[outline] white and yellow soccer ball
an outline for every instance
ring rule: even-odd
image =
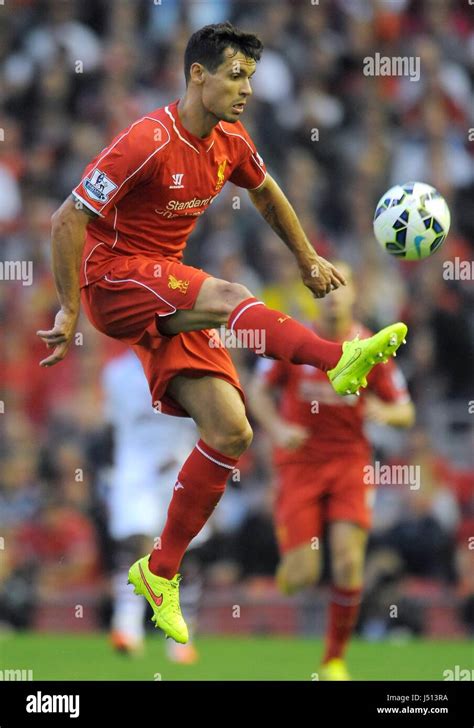
[[[422,182],[409,182],[391,187],[381,198],[376,207],[373,224],[375,236],[382,248],[390,254],[402,260],[420,260],[432,255],[444,242],[449,231],[451,219],[449,208],[444,198],[434,187]]]

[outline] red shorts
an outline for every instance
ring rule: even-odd
[[[364,467],[372,461],[366,456],[358,454],[347,456],[341,464],[341,457],[328,456],[324,461],[282,464],[277,467],[277,486],[274,510],[276,534],[281,554],[305,543],[312,544],[315,537],[320,539],[323,534],[324,525],[328,522],[339,521],[351,522],[365,529],[370,529],[373,502],[375,495],[374,487],[363,483]]]
[[[104,277],[81,290],[81,299],[88,318],[98,330],[131,346],[140,359],[149,384],[153,406],[163,413],[178,416],[189,416],[187,412],[165,392],[173,376],[182,375],[190,377],[214,376],[229,381],[245,399],[234,364],[225,348],[211,346],[216,340],[209,329],[182,333],[172,336],[161,334],[156,327],[159,318],[173,314],[178,310],[189,310],[193,308],[202,284],[210,275],[201,270],[164,258],[152,259],[137,255],[118,258],[112,262],[110,270]]]

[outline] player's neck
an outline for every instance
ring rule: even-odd
[[[344,318],[329,318],[321,321],[321,326],[325,334],[335,340],[344,339],[349,335],[354,323],[352,318],[342,317]]]
[[[206,110],[199,100],[192,100],[186,95],[178,101],[177,110],[181,123],[189,133],[199,138],[206,138],[211,134],[213,129],[219,120],[212,114]]]

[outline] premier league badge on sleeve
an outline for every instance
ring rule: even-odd
[[[94,200],[105,203],[107,202],[110,194],[117,189],[117,185],[110,180],[104,173],[97,169],[95,169],[90,177],[87,177],[84,182],[84,187],[89,197]]]

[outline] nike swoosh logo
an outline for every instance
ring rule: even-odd
[[[140,574],[145,585],[152,599],[156,605],[157,606],[161,606],[163,601],[163,595],[157,596],[153,591],[147,581],[141,566],[139,563],[139,568]]]
[[[344,371],[356,361],[360,358],[362,351],[362,349],[357,349],[350,361],[339,371],[334,378],[334,379],[341,375]]]
[[[421,251],[420,249],[421,243],[425,238],[427,236],[422,235],[418,235],[414,237],[414,242],[419,258],[421,255]]]

